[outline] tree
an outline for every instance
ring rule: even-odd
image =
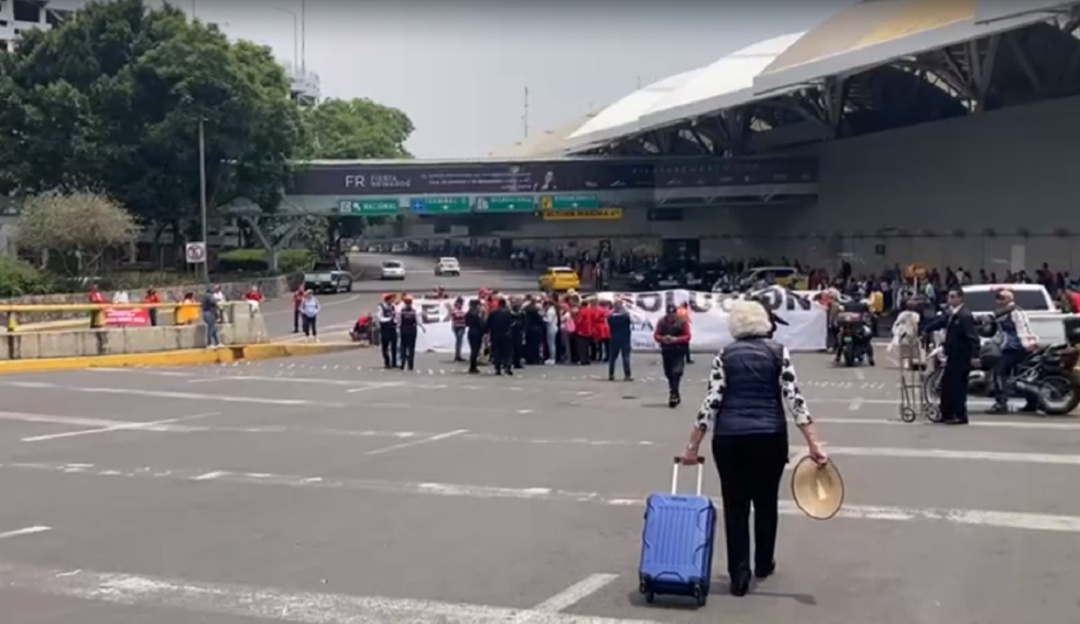
[[[134,217],[118,203],[103,195],[85,192],[77,192],[72,194],[50,193],[30,198],[25,202],[17,223],[17,244],[30,250],[56,253],[63,260],[74,260],[63,264],[69,274],[76,275],[81,271],[99,269],[105,252],[135,242],[141,229]]]
[[[199,121],[205,126],[208,194],[211,209],[242,195],[269,212],[277,208],[294,159],[304,142],[299,108],[289,99],[289,81],[268,49],[248,42],[231,43],[214,25],[188,21],[180,10],[169,5],[150,11],[141,0],[118,0],[106,3],[89,3],[75,18],[48,32],[28,31],[15,52],[0,60],[0,191],[25,193],[88,190],[105,193],[129,208],[148,225],[171,226],[180,234],[183,222],[197,218],[199,205]]]
[[[303,116],[307,134],[306,157],[312,159],[403,159],[412,157],[404,145],[414,130],[412,122],[406,114],[399,109],[379,104],[369,99],[358,99],[348,100],[330,99],[304,111]]]

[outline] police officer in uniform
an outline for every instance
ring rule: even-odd
[[[481,309],[480,300],[473,299],[468,302],[468,310],[465,314],[464,320],[469,348],[469,374],[479,374],[478,359],[482,351],[483,338],[485,331],[485,320]]]
[[[522,302],[520,297],[515,296],[511,298],[510,310],[509,314],[511,319],[510,332],[510,338],[512,343],[511,352],[512,364],[514,369],[519,369],[523,368],[522,361],[525,353],[525,314],[522,308]]]
[[[677,306],[670,303],[667,307],[667,315],[658,322],[654,331],[654,340],[660,345],[664,372],[669,384],[669,407],[674,408],[681,403],[680,386],[686,362],[686,354],[689,349],[691,336],[689,323],[686,319],[679,316]]]
[[[545,324],[540,306],[531,294],[526,299],[526,303],[523,310],[524,314],[525,333],[524,342],[524,355],[525,363],[531,365],[541,364],[542,360],[541,348],[546,331]]]
[[[400,366],[401,370],[414,370],[415,354],[415,348],[418,328],[421,328],[417,312],[413,307],[411,297],[406,296],[403,300],[403,306],[398,315],[398,322],[400,329],[401,346],[400,351],[401,361]]]
[[[386,294],[378,307],[378,320],[382,355],[384,362],[384,367],[388,369],[397,367],[397,349],[398,337],[396,313],[393,294]]]
[[[504,371],[508,375],[513,376],[512,364],[513,356],[512,325],[513,318],[505,300],[500,298],[488,315],[486,325],[489,336],[492,362],[495,368],[495,375],[502,375]]]

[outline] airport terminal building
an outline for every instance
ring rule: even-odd
[[[844,257],[870,269],[910,262],[1000,271],[1049,263],[1059,270],[1080,270],[1080,226],[1075,176],[1080,154],[1080,3],[1049,0],[877,0],[857,4],[836,14],[811,31],[773,38],[638,90],[591,116],[473,162],[317,163],[300,175],[288,201],[300,210],[385,215],[393,209],[409,215],[406,234],[413,237],[501,238],[504,244],[549,247],[610,241],[613,248],[659,252],[669,243],[690,244],[700,259],[783,256],[821,267]]]

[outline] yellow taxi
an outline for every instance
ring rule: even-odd
[[[746,271],[738,280],[741,289],[750,289],[757,288],[761,284],[771,284],[793,290],[808,290],[808,278],[793,267],[756,267]]]
[[[581,285],[580,278],[577,272],[573,269],[569,267],[550,267],[538,279],[539,286],[542,290],[549,291],[564,291],[580,289]]]

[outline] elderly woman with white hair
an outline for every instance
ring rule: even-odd
[[[749,591],[751,577],[749,520],[752,506],[754,513],[754,576],[763,580],[775,571],[774,551],[777,534],[779,485],[789,454],[785,402],[808,447],[810,456],[823,466],[828,458],[819,440],[805,399],[799,389],[795,370],[788,348],[770,338],[772,323],[764,307],[755,301],[739,300],[733,304],[729,318],[729,328],[734,342],[720,351],[713,360],[708,389],[681,460],[688,464],[696,463],[701,442],[709,429],[713,430],[712,448],[721,482],[728,571],[732,595],[743,596]]]

